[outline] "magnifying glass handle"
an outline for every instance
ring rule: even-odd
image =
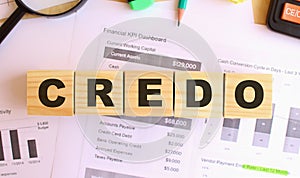
[[[18,7],[13,13],[3,24],[0,28],[0,45],[5,38],[15,26],[20,20],[24,15],[26,13],[23,9]]]

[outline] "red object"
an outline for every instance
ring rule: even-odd
[[[284,6],[281,18],[283,20],[291,22],[298,24],[300,24],[300,6],[298,5],[293,4],[289,3],[285,3]],[[300,1],[300,0],[296,0],[299,1]]]

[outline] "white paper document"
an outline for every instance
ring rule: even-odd
[[[89,0],[75,15],[57,19],[32,19],[21,24],[7,40],[6,47],[0,46],[0,58],[3,63],[3,73],[0,77],[0,178],[28,177],[37,178],[155,178],[226,178],[255,177],[262,178],[299,177],[300,149],[300,98],[298,94],[300,86],[299,40],[270,31],[267,27],[253,24],[251,1],[235,5],[227,1],[189,1],[187,10],[184,16],[181,27],[177,27],[175,1],[158,2],[144,11],[131,11],[127,4],[103,0]],[[195,119],[179,117],[147,117],[76,115],[71,117],[47,117],[43,116],[27,117],[26,112],[26,70],[69,70],[77,71],[98,70],[126,71],[130,70],[145,71],[197,71],[227,73],[264,73],[273,74],[273,115],[271,119],[251,118],[203,118]],[[185,35],[176,35],[171,38],[172,34],[180,33],[186,28],[191,30]],[[157,19],[163,19],[164,24],[158,26]],[[7,6],[6,1],[2,1],[0,8]],[[191,38],[186,37],[194,33],[199,34]],[[155,19],[152,27],[149,18]],[[146,22],[136,25],[136,21],[142,22]]]
[[[5,121],[1,121],[0,132],[0,177],[30,177],[34,178],[45,177],[49,177],[51,176],[53,160],[54,160],[56,140],[56,134],[58,127],[58,120],[46,117],[40,118],[29,118],[18,120]]]

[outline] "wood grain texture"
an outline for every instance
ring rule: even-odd
[[[224,118],[261,118],[272,119],[272,75],[268,74],[239,74],[229,73],[225,75],[225,91],[224,114]],[[247,80],[252,80],[258,82],[263,87],[264,93],[264,97],[262,102],[257,108],[249,109],[240,107],[237,103],[235,97],[235,92],[237,85],[241,82]],[[244,91],[244,97],[247,102],[253,102],[255,93],[252,87],[247,87]]]
[[[38,12],[45,14],[58,14],[64,12],[65,12],[71,9],[78,4],[79,1],[74,1],[70,2],[55,6],[39,10]],[[40,15],[30,14],[31,13],[26,13],[23,18],[24,19],[29,19],[34,18],[41,17]],[[3,18],[1,19],[0,20],[0,24],[7,20],[7,18]],[[16,4],[12,4],[12,6],[16,6],[17,8]]]
[[[258,24],[265,25],[267,21],[267,16],[270,3],[270,0],[252,0],[252,5],[253,13],[254,23]]]
[[[157,71],[126,71],[125,74],[125,115],[130,116],[173,116],[173,72],[169,71],[163,71],[165,72]],[[148,96],[147,100],[162,100],[162,107],[139,107],[138,102],[139,97],[138,94],[139,93],[138,88],[138,83],[139,79],[161,79],[161,85],[148,85],[148,89],[160,89],[160,95],[156,95]]]
[[[45,14],[58,14],[66,12],[73,8],[78,4],[80,3],[80,0],[73,0],[73,1],[58,5],[43,9],[39,10],[38,12]]]
[[[75,113],[81,115],[85,114],[90,115],[88,114],[107,115],[123,115],[123,72],[119,71],[93,71],[95,72],[89,71],[76,71],[75,74],[75,102]],[[88,79],[106,79],[112,81],[112,90],[108,95],[111,99],[114,105],[113,107],[106,107],[103,102],[99,96],[96,97],[96,106],[88,106]],[[100,90],[103,85],[96,85],[97,89]]]
[[[74,84],[74,71],[28,71],[27,74],[27,111],[28,115],[42,115],[65,116],[72,116],[74,113],[73,101],[74,90],[73,92]],[[59,95],[65,98],[64,102],[61,106],[57,107],[47,107],[40,101],[39,96],[39,88],[42,82],[48,79],[58,79],[64,83],[65,88],[58,89],[54,86],[49,86],[47,93],[49,100],[55,100]]]
[[[176,95],[175,96],[175,117],[194,118],[223,118],[223,74],[217,73],[195,72],[180,71],[175,73],[175,91]],[[211,86],[212,96],[211,100],[209,104],[203,107],[187,107],[187,80],[204,80],[208,82]],[[195,92],[195,101],[200,101],[203,97],[203,89],[197,85]]]

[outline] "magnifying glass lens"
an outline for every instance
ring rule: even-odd
[[[24,15],[26,13],[30,13],[45,16],[57,16],[66,14],[70,12],[74,11],[83,5],[87,0],[15,0],[18,6],[17,8],[10,17],[6,20],[2,26],[0,26],[0,44]]]
[[[71,10],[77,6],[81,1],[82,0],[22,0],[22,1],[26,7],[27,6],[30,9],[41,15],[55,15],[62,14]]]

